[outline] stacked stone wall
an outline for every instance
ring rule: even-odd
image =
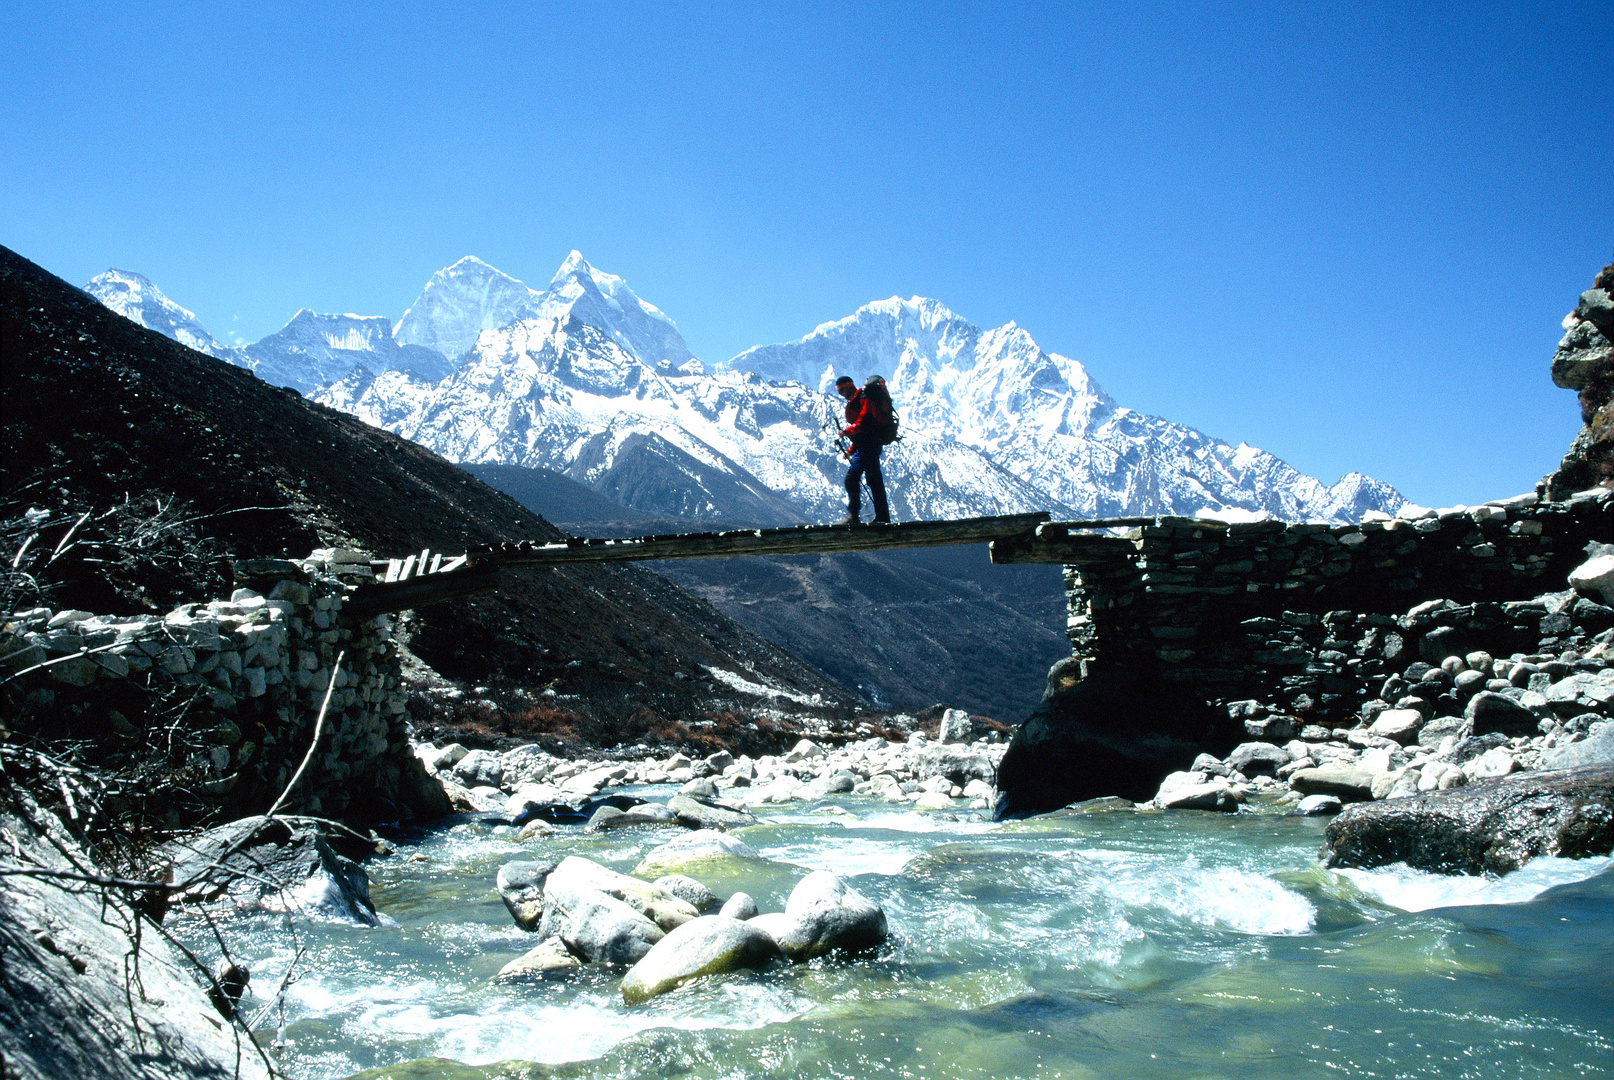
[[[4,662],[20,706],[13,721],[40,734],[93,739],[98,757],[116,756],[121,747],[131,759],[166,740],[184,747],[190,758],[179,765],[188,813],[211,809],[225,816],[265,812],[287,784],[307,752],[327,689],[331,689],[321,744],[285,812],[374,818],[431,812],[429,793],[422,795],[424,773],[411,749],[399,657],[389,614],[351,621],[341,614],[349,586],[371,578],[366,554],[326,549],[305,560],[256,559],[235,563],[237,588],[229,599],[183,606],[164,615],[116,616],[42,608],[11,614],[5,627]]]
[[[1585,559],[1586,543],[1614,541],[1614,500],[1606,490],[1542,504],[1532,494],[1490,504],[1340,526],[1262,522],[1232,525],[1171,517],[1129,532],[1135,556],[1066,567],[1069,636],[1082,665],[1117,664],[1152,672],[1216,702],[1254,699],[1325,724],[1342,722],[1383,691],[1385,680],[1416,660],[1439,664],[1446,657],[1483,649],[1500,656],[1573,648],[1576,639],[1605,629],[1606,607],[1566,594],[1561,603],[1536,601],[1543,594],[1563,589],[1568,572]]]

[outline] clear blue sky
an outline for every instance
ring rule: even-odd
[[[1560,319],[1614,251],[1614,9],[1598,2],[1448,4],[730,5],[473,3],[448,5],[43,4],[6,0],[0,17],[0,241],[78,285],[110,265],[144,272],[220,337],[256,340],[300,307],[399,316],[434,269],[472,253],[539,287],[573,247],[672,315],[698,356],[717,362],[752,344],[791,339],[889,294],[934,296],[984,327],[1016,319],[1047,349],[1077,358],[1121,403],[1265,448],[1326,481],[1360,468],[1427,505],[1477,501],[1527,490],[1559,458],[1579,424],[1573,397],[1547,377]]]

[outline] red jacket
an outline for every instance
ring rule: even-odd
[[[848,425],[843,430],[843,434],[849,437],[855,442],[861,437],[868,438],[875,435],[884,422],[880,408],[860,389],[853,397],[847,400],[845,407],[845,415]]]

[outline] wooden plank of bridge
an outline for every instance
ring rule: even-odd
[[[994,565],[1033,563],[1092,565],[1103,563],[1123,563],[1137,555],[1137,545],[1129,538],[1086,530],[1155,524],[1155,517],[1141,518],[1120,518],[1043,523],[1032,533],[993,541],[991,548],[991,560]]]
[[[942,521],[922,521],[885,525],[847,526],[808,526],[612,539],[571,538],[562,542],[543,544],[511,544],[472,550],[467,556],[472,565],[494,564],[506,567],[564,565],[572,563],[833,553],[981,543],[1019,535],[1027,536],[1050,515],[1037,513]]]
[[[810,526],[610,539],[568,538],[561,542],[512,544],[477,549],[445,560],[440,552],[428,562],[429,549],[401,560],[376,561],[377,568],[385,566],[386,583],[361,587],[343,608],[355,617],[405,609],[496,588],[501,568],[538,567],[579,563],[853,552],[990,542],[992,563],[1048,563],[1120,567],[1138,555],[1135,540],[1094,531],[1123,527],[1193,524],[1192,520],[1146,517],[1050,522],[1047,512],[945,521],[922,521],[883,526]]]

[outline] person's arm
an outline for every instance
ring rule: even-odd
[[[847,412],[851,413],[854,406],[858,409],[856,416],[844,430],[843,434],[854,439],[869,415],[870,403],[866,397],[859,395],[848,407]]]

